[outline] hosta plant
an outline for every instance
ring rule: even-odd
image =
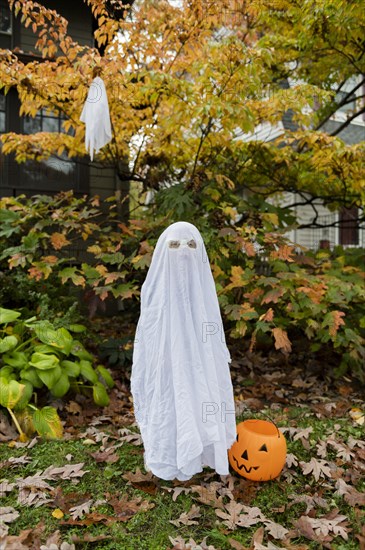
[[[109,371],[101,365],[94,368],[92,356],[77,338],[77,334],[85,330],[84,325],[70,325],[68,330],[64,328],[56,329],[49,320],[40,320],[35,316],[23,320],[21,312],[8,309],[0,308],[0,406],[7,409],[15,424],[23,440],[26,436],[24,432],[36,432],[43,437],[57,438],[62,436],[62,424],[55,408],[51,406],[38,407],[42,394],[49,392],[54,398],[62,398],[71,390],[78,392],[83,390],[92,392],[96,405],[105,406],[109,404],[107,389],[113,387],[114,383]]]

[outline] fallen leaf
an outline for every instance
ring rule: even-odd
[[[12,507],[0,507],[0,524],[3,523],[10,523],[16,520],[19,516],[20,515],[18,511],[17,511]]]
[[[61,467],[56,467],[50,466],[43,472],[42,477],[48,480],[53,480],[58,478],[64,480],[75,479],[84,476],[89,471],[83,471],[82,468],[84,465],[84,463],[80,463],[76,464],[67,464]]]
[[[173,493],[172,498],[172,499],[174,502],[176,501],[178,496],[183,493],[186,494],[190,493],[191,492],[191,488],[187,487],[168,487],[164,486],[160,488]]]
[[[52,512],[52,516],[57,519],[60,519],[64,517],[64,514],[62,510],[58,508],[56,509]]]
[[[112,452],[113,451],[106,449],[108,450],[102,451],[98,451],[94,453],[91,453],[91,455],[98,463],[102,462],[111,463],[117,463],[120,457],[117,454]]]
[[[224,520],[223,523],[230,529],[235,529],[236,525],[241,513],[244,509],[244,505],[239,503],[235,501],[231,501],[224,506],[225,510],[216,509],[215,512],[217,516]]]
[[[249,550],[249,548],[243,545],[243,544],[236,540],[232,538],[229,538],[228,541],[233,549],[236,550]]]
[[[265,526],[265,531],[267,531],[269,535],[276,539],[280,540],[284,539],[288,532],[290,532],[286,528],[279,524],[275,522],[269,520],[264,522]]]
[[[365,421],[365,414],[361,409],[357,408],[352,408],[349,413],[349,414],[356,424],[360,425],[360,426],[364,425]]]
[[[15,483],[9,483],[8,480],[2,480],[4,481],[0,482],[0,498],[4,497],[5,496],[7,492],[11,492],[14,488],[16,486]]]
[[[131,472],[126,473],[122,477],[131,483],[134,487],[144,491],[145,492],[152,495],[156,494],[159,483],[156,477],[150,472],[143,474],[139,468],[137,468],[135,473]]]
[[[318,460],[312,456],[310,462],[306,463],[301,460],[300,465],[304,475],[312,474],[317,482],[320,477],[326,477],[331,478],[331,471],[328,465],[328,462],[320,459]]]
[[[296,504],[300,503],[304,503],[307,507],[305,511],[306,516],[312,509],[314,509],[317,507],[328,508],[329,506],[328,502],[324,499],[316,494],[314,496],[308,495],[288,495],[288,498],[292,500],[292,502],[288,504],[288,508]]]
[[[85,515],[90,513],[90,506],[92,505],[93,501],[94,500],[90,499],[77,506],[75,506],[69,509],[70,514],[73,519],[77,519],[80,518]]]
[[[15,440],[18,436],[18,434],[15,428],[10,422],[6,415],[1,411],[0,412],[0,442],[5,442]]]
[[[213,482],[206,486],[202,485],[197,485],[191,486],[192,493],[198,493],[200,497],[192,497],[194,498],[203,504],[217,508],[224,508],[223,500],[223,496],[217,496],[217,491],[218,487],[216,486],[221,486],[221,484],[217,482]]]
[[[200,512],[200,508],[194,504],[193,504],[191,508],[188,512],[183,512],[179,517],[177,520],[169,520],[170,522],[171,523],[178,527],[182,525],[197,525],[199,522],[194,519],[201,516]]]

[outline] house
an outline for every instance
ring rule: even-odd
[[[311,249],[326,248],[332,249],[339,244],[345,247],[365,247],[365,223],[359,221],[359,209],[355,207],[348,209],[344,208],[334,212],[325,207],[320,199],[314,201],[314,208],[302,198],[293,193],[287,193],[275,201],[281,205],[296,205],[293,209],[298,223],[301,227],[288,232],[287,237],[293,242]],[[355,111],[356,104],[363,101],[364,88],[359,87],[351,102],[347,102],[345,106],[339,108],[333,116],[321,127],[321,131],[327,132],[331,135],[335,133],[340,138],[347,144],[355,144],[365,140],[365,114],[357,115],[348,125],[344,124],[349,116]],[[281,122],[274,127],[269,124],[260,124],[252,134],[246,134],[239,138],[247,141],[252,140],[272,141],[284,133],[285,129],[296,130],[291,111],[287,111],[284,115]],[[357,81],[348,81],[347,86],[348,91],[355,87]],[[291,83],[286,81],[282,83],[283,88],[289,87]]]
[[[87,156],[77,159],[71,159],[65,154],[60,157],[52,157],[41,162],[29,161],[19,164],[9,155],[2,155],[0,143],[0,196],[17,196],[24,194],[28,196],[45,193],[54,193],[73,189],[76,194],[98,194],[102,199],[114,194],[116,189],[116,175],[113,168],[100,167],[95,163],[90,163]],[[20,103],[15,89],[11,89],[6,96],[0,91],[0,134],[13,131],[19,133],[33,133],[41,131],[61,131],[62,117],[40,111],[35,118],[18,116]],[[32,31],[31,26],[27,27],[20,23],[20,17],[15,17],[9,7],[7,0],[0,0],[0,49],[16,50],[16,54],[22,62],[26,63],[41,58],[35,47],[37,37]],[[62,2],[62,0],[48,0],[46,4],[48,8],[54,9],[69,21],[69,34],[81,44],[94,46],[94,32],[96,23],[92,15],[91,9],[81,0],[70,2]]]

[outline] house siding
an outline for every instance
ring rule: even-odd
[[[69,176],[57,171],[58,160],[54,158],[33,166],[34,163],[28,163],[29,168],[17,164],[12,156],[5,156],[0,153],[0,196],[17,196],[24,193],[29,196],[39,193],[53,194],[62,191],[71,189],[77,194],[83,194],[98,195],[103,199],[115,193],[115,173],[113,168],[99,168],[90,163],[88,155],[75,161],[75,168]],[[81,0],[69,4],[60,0],[50,0],[44,4],[47,8],[54,9],[69,21],[68,32],[73,39],[82,45],[94,46],[93,29],[93,20],[91,9]],[[20,15],[15,19],[13,15],[13,30],[12,34],[0,36],[3,40],[2,47],[12,48],[17,47],[26,54],[34,54],[39,57],[40,53],[35,47],[37,35],[33,33],[31,26],[26,28],[20,24]],[[22,133],[23,130],[19,116],[19,101],[15,89],[10,91],[6,98],[6,132],[11,131]],[[32,56],[27,59],[32,60]]]

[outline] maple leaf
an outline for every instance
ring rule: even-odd
[[[329,333],[332,338],[335,338],[338,330],[341,325],[345,325],[345,321],[341,318],[345,316],[345,313],[340,311],[335,310],[335,311],[328,312],[324,317],[323,321],[322,322],[322,327],[324,327],[328,326],[329,328]]]
[[[290,353],[292,349],[291,343],[287,335],[287,332],[282,329],[278,327],[272,329],[272,333],[275,339],[275,348],[278,349],[282,350],[284,354]]]
[[[279,287],[268,291],[263,297],[261,301],[261,305],[263,305],[271,302],[276,303],[278,302],[280,298],[284,295],[285,291],[285,289],[281,287]]]
[[[247,256],[252,257],[256,256],[256,251],[253,243],[249,241],[241,241],[242,244]]]
[[[302,461],[300,463],[304,476],[312,473],[316,481],[318,481],[320,477],[326,477],[331,478],[331,471],[328,465],[328,462],[322,459],[318,460],[312,456],[310,462],[306,463]]]
[[[66,237],[65,235],[61,233],[55,232],[50,236],[50,240],[52,245],[55,250],[59,250],[71,243],[70,242]]]
[[[284,245],[280,246],[278,250],[272,251],[270,254],[270,258],[273,259],[279,259],[284,261],[293,262],[294,262],[294,258],[292,257],[294,250],[294,246]]]
[[[200,512],[200,508],[194,504],[193,504],[191,508],[188,512],[184,512],[175,520],[169,520],[170,522],[171,523],[178,527],[182,525],[197,525],[199,522],[194,519],[197,518],[201,516]]]

